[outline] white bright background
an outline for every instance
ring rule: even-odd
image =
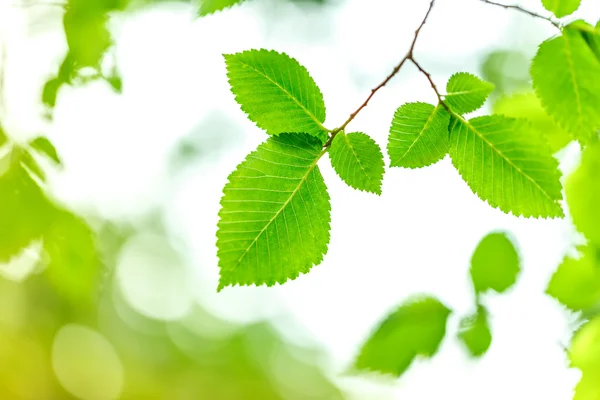
[[[219,316],[242,323],[272,318],[288,340],[300,343],[313,339],[325,347],[331,356],[328,371],[342,386],[363,393],[357,398],[392,399],[570,399],[580,372],[569,369],[561,345],[568,341],[570,316],[543,294],[550,275],[577,238],[568,220],[527,220],[506,215],[476,198],[447,160],[422,170],[387,169],[381,197],[349,189],[336,177],[325,158],[320,164],[332,197],[332,237],[326,260],[309,274],[275,288],[235,287],[216,293],[218,275],[215,236],[221,189],[228,175],[248,152],[265,139],[265,134],[244,117],[228,88],[222,55],[257,47],[287,52],[306,66],[321,88],[327,104],[327,127],[336,127],[350,114],[403,56],[428,6],[429,0],[345,0],[323,8],[297,6],[275,0],[249,0],[244,5],[213,16],[196,20],[191,6],[171,4],[112,19],[112,28],[117,39],[116,55],[124,83],[124,94],[116,95],[103,81],[61,91],[52,125],[40,118],[39,89],[65,53],[65,43],[60,28],[60,10],[52,6],[15,7],[17,0],[0,0],[0,27],[5,58],[4,127],[17,141],[41,132],[47,134],[59,150],[67,169],[52,181],[58,196],[80,211],[95,213],[109,219],[135,221],[149,211],[162,206],[169,233],[179,243],[181,264],[170,268],[163,255],[174,250],[156,248],[156,257],[138,258],[138,266],[125,263],[135,251],[123,254],[119,275],[128,300],[141,311],[164,319],[180,317],[195,300]],[[442,89],[449,75],[460,70],[478,73],[481,60],[488,50],[519,48],[533,54],[538,43],[555,32],[550,24],[474,0],[439,0],[417,44],[417,57]],[[454,310],[440,354],[430,361],[418,362],[399,381],[374,381],[340,376],[369,332],[386,313],[409,296],[421,293],[434,294]],[[509,230],[520,246],[523,270],[517,284],[508,295],[487,297],[494,337],[490,352],[478,363],[468,359],[454,336],[459,318],[472,310],[473,300],[468,276],[469,258],[479,239],[492,230]],[[370,103],[349,128],[370,133],[384,149],[393,110],[407,101],[436,101],[427,81],[409,65]],[[219,154],[202,158],[171,176],[168,158],[179,140],[215,111],[224,116],[227,129],[238,132]],[[577,16],[594,23],[600,16],[600,3],[585,0]],[[571,148],[562,154],[565,173],[572,169],[578,150]],[[205,125],[206,135],[219,138],[220,125]],[[523,6],[544,13],[538,0],[522,1]],[[142,237],[130,246],[152,243],[159,247],[156,237]]]

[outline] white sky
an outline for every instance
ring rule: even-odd
[[[568,221],[522,220],[494,210],[474,196],[447,159],[423,170],[387,169],[381,197],[352,190],[339,180],[325,158],[319,163],[332,197],[332,238],[325,261],[297,280],[274,288],[229,288],[217,294],[216,222],[222,186],[235,166],[266,137],[240,110],[228,88],[222,54],[253,48],[268,48],[287,52],[306,66],[321,88],[327,104],[327,127],[338,126],[405,53],[414,31],[427,8],[428,0],[348,0],[326,10],[301,10],[275,0],[253,1],[215,16],[194,20],[189,6],[163,7],[113,21],[117,42],[116,54],[124,80],[125,93],[118,97],[103,82],[61,91],[53,125],[48,125],[39,118],[39,89],[65,50],[60,31],[30,32],[32,12],[9,6],[14,0],[0,0],[0,26],[7,53],[7,113],[3,124],[14,138],[46,132],[56,145],[68,169],[53,182],[59,195],[78,208],[112,218],[134,218],[157,206],[165,206],[168,231],[181,242],[192,278],[173,277],[170,282],[188,282],[187,289],[162,288],[160,279],[145,280],[158,296],[196,298],[217,315],[241,322],[276,316],[280,329],[291,340],[304,341],[289,319],[293,319],[330,352],[332,376],[344,370],[371,329],[386,313],[409,296],[420,293],[434,294],[454,310],[442,348],[434,360],[418,363],[397,382],[370,382],[355,378],[341,378],[342,385],[367,391],[363,398],[392,399],[525,399],[570,400],[579,372],[568,369],[560,344],[569,338],[566,325],[570,317],[543,294],[548,279],[576,237]],[[473,0],[439,0],[417,44],[417,56],[441,88],[454,71],[476,72],[486,51],[518,47],[532,53],[538,43],[553,32],[549,24]],[[490,351],[479,363],[469,360],[454,337],[460,317],[473,310],[467,264],[480,237],[493,230],[509,230],[520,245],[523,271],[515,288],[505,296],[487,296],[494,338]],[[384,148],[393,111],[406,101],[435,101],[426,80],[409,66],[389,86],[380,92],[349,128],[370,134]],[[186,168],[174,179],[168,173],[168,157],[177,141],[213,112],[222,112],[240,133],[220,157],[208,158]],[[594,23],[600,16],[600,3],[585,0],[578,15]],[[571,169],[577,150],[567,150],[563,167]],[[529,8],[543,12],[537,0],[521,2]],[[54,28],[60,28],[59,11],[47,11],[56,17]],[[180,310],[186,308],[179,299],[170,299]],[[264,10],[279,16],[264,19]]]

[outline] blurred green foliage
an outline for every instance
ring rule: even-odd
[[[505,233],[491,233],[481,240],[472,256],[470,273],[475,291],[479,294],[491,289],[501,293],[505,291],[516,282],[518,274],[520,270],[520,262],[518,254],[512,242]]]
[[[488,321],[487,311],[483,306],[479,306],[475,314],[464,318],[461,320],[459,330],[458,337],[473,357],[479,357],[486,353],[490,346],[492,341],[492,336]]]

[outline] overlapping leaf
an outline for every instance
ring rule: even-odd
[[[424,297],[407,302],[401,306],[381,323],[363,345],[355,362],[355,368],[359,370],[377,372],[399,376],[403,374],[417,356],[432,357],[437,351],[446,332],[447,319],[451,312],[448,308],[437,299],[430,297]]]
[[[287,132],[304,132],[320,138],[324,142],[328,134],[322,124],[325,119],[325,107],[323,97],[318,87],[305,68],[294,59],[285,54],[266,50],[249,50],[241,53],[225,55],[229,81],[231,89],[243,111],[247,113],[249,118],[271,135]]]
[[[596,56],[582,34],[576,29],[563,29],[563,35],[543,42],[532,62],[531,71],[534,87],[538,96],[549,115],[556,119],[558,123],[582,142],[587,142],[598,135],[598,130],[600,126],[600,109],[598,105],[600,101],[600,60]]]
[[[235,5],[243,2],[245,0],[200,0],[199,16],[203,16],[208,15],[231,7]]]
[[[503,292],[513,285],[516,281],[520,270],[520,262],[518,253],[514,245],[505,233],[495,232],[484,237],[480,242],[472,255],[470,273],[476,293],[484,292],[489,289],[494,290],[499,293]]]
[[[301,273],[307,273],[312,266],[321,263],[328,246],[330,225],[330,199],[316,161],[323,155],[322,144],[318,139],[306,134],[282,134],[270,138],[247,157],[230,176],[221,201],[220,220],[218,224],[217,243],[221,275],[219,290],[228,285],[271,285],[295,278]]]
[[[435,107],[429,104],[416,102],[404,104],[395,112],[390,129],[390,134],[387,148],[390,159],[390,165],[409,168],[418,168],[430,165],[442,159],[448,152],[448,126],[450,119],[449,113],[440,105]]]
[[[551,155],[551,151],[546,143],[529,125],[527,121],[514,119],[496,115],[475,118],[468,121],[458,117],[451,128],[450,141],[450,154],[454,165],[472,190],[483,200],[507,213],[511,212],[515,215],[529,217],[563,217],[563,212],[559,202],[562,198],[560,178],[558,163]]]
[[[552,277],[547,288],[546,293],[553,297],[571,310],[579,311],[588,309],[600,302],[600,261],[594,249],[589,247],[580,249],[580,256],[576,258],[570,257],[565,258]]]
[[[376,142],[367,135],[363,133],[357,132],[346,134],[343,132],[338,132],[332,142],[329,152],[332,166],[341,178],[351,187],[373,193],[381,195],[381,187],[384,171],[384,165],[383,156],[379,147]]]
[[[581,0],[542,0],[543,6],[549,11],[554,13],[557,17],[561,18],[565,16],[569,15],[576,11],[580,7]]]
[[[494,89],[494,85],[484,81],[473,75],[465,72],[455,73],[449,80],[446,89],[447,93],[444,98],[444,102],[455,112],[459,114],[465,114],[479,109],[485,102],[487,98]]]
[[[490,346],[492,341],[492,334],[488,323],[487,310],[480,305],[476,313],[461,320],[459,329],[458,337],[472,357],[480,357],[486,353]]]

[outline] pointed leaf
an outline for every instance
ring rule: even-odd
[[[380,195],[384,169],[383,155],[377,143],[366,134],[357,132],[346,134],[343,132],[338,132],[332,143],[329,152],[332,165],[339,176],[351,187]]]
[[[242,109],[257,125],[271,135],[287,132],[304,132],[320,138],[324,143],[327,136],[326,130],[322,124],[325,119],[325,107],[323,97],[318,87],[305,68],[294,59],[285,54],[264,50],[251,50],[240,53],[225,55],[229,81],[231,89]]]
[[[487,315],[487,310],[480,305],[476,313],[461,320],[458,336],[461,341],[472,357],[479,357],[485,354],[491,345],[492,340],[492,336],[488,322]]]
[[[29,145],[34,149],[46,156],[58,164],[62,164],[60,158],[53,144],[45,137],[40,136],[36,138],[29,142]]]
[[[520,262],[518,253],[514,245],[505,233],[495,232],[488,235],[481,240],[472,256],[470,273],[476,293],[482,293],[489,289],[492,289],[499,293],[504,292],[516,282],[520,269]]]
[[[587,147],[583,152],[581,164],[578,168],[567,180],[565,189],[569,210],[574,224],[579,231],[586,236],[587,239],[600,247],[600,141]]]
[[[217,243],[221,276],[219,290],[228,285],[272,285],[294,279],[301,273],[307,273],[313,265],[319,264],[327,250],[330,226],[330,197],[316,162],[323,154],[321,141],[307,134],[282,134],[270,138],[247,157],[230,176],[221,201],[220,220],[218,224]]]
[[[585,143],[597,136],[597,131],[600,126],[600,73],[600,61],[595,55],[580,32],[572,29],[564,29],[562,36],[548,40],[541,44],[539,49],[532,62],[531,73],[535,90],[548,114],[576,138]]]
[[[543,6],[549,11],[555,13],[556,17],[561,18],[571,14],[577,10],[580,6],[581,0],[542,0]]]
[[[525,121],[496,115],[475,118],[468,121],[461,118],[457,120],[451,131],[450,146],[450,154],[454,165],[472,190],[483,200],[507,213],[512,212],[515,216],[536,217],[560,217],[564,215],[559,202],[562,198],[560,178],[561,174],[557,162],[551,155],[551,151],[545,141]]]
[[[488,97],[494,89],[494,85],[484,81],[473,75],[465,72],[461,72],[453,75],[447,83],[447,93],[443,101],[455,112],[459,114],[465,114],[476,110],[482,107]]]
[[[594,306],[600,301],[600,264],[598,260],[596,252],[590,248],[580,248],[581,253],[579,258],[566,257],[553,275],[545,292],[570,309],[576,311],[582,311]]]
[[[451,312],[449,308],[436,299],[429,296],[408,301],[387,317],[374,331],[364,344],[355,362],[355,368],[359,370],[377,372],[399,376],[404,374],[416,356],[432,357],[437,351],[446,332],[447,319]]]
[[[509,117],[527,119],[547,141],[553,154],[565,147],[572,139],[571,135],[552,120],[546,113],[534,92],[524,92],[500,98],[493,106],[494,113]]]
[[[450,117],[449,113],[440,105],[435,107],[429,104],[416,102],[404,104],[395,112],[390,131],[389,142],[387,147],[390,158],[390,166],[395,167],[418,168],[428,166],[441,160],[448,152],[449,145],[448,140],[449,133],[448,128]]]
[[[245,0],[200,0],[199,16],[205,16],[231,7],[235,5],[243,2]]]

